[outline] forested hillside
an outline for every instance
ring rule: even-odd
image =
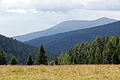
[[[1,48],[4,52],[5,51],[7,57],[7,61],[9,61],[12,56],[16,56],[19,63],[20,64],[24,64],[25,61],[29,53],[30,53],[34,56],[35,56],[37,52],[37,48],[35,47],[30,46],[20,42],[11,38],[8,38],[4,36],[0,35],[0,50]]]
[[[76,44],[80,42],[84,42],[94,40],[98,35],[103,36],[117,35],[118,37],[120,34],[119,35],[120,31],[120,21],[117,22],[113,23],[112,23],[105,25],[95,27],[91,28],[83,29],[78,30],[64,33],[52,35],[50,36],[42,37],[38,38],[25,42],[27,44],[35,46],[39,46],[40,44],[44,44],[46,47],[48,51],[59,54],[59,53],[63,51],[63,52],[69,49]]]
[[[63,53],[52,61],[51,64],[57,64],[61,65],[68,64],[120,64],[120,37],[116,37],[112,36],[108,37],[109,36],[103,37],[98,36],[96,39],[90,42],[83,42],[76,45],[70,50],[64,53]]]

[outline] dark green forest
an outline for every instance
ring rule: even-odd
[[[0,65],[4,65],[8,64],[15,65],[19,64],[34,65],[42,65],[40,64],[47,65],[47,64],[54,65],[59,65],[82,64],[120,64],[120,37],[116,36],[107,36],[105,37],[97,36],[95,40],[88,42],[82,42],[75,45],[74,47],[67,51],[62,53],[58,56],[56,57],[53,55],[47,52],[43,44],[42,46],[41,44],[40,48],[36,48],[28,45],[26,45],[16,40],[14,40],[11,38],[7,38],[3,36],[0,36],[1,39],[0,40],[1,43],[0,48]],[[55,58],[53,59],[54,56]],[[50,58],[51,56],[52,58]]]
[[[96,39],[90,42],[82,42],[76,45],[71,49],[68,51],[64,53],[61,53],[61,55],[57,57],[52,61],[49,63],[52,65],[59,65],[74,64],[120,64],[120,37],[110,36],[111,37],[105,36],[107,37],[102,37],[98,36],[97,38],[96,36]]]
[[[35,59],[35,62],[33,61],[33,58],[31,54],[28,55],[28,58],[26,58],[26,60],[23,62],[26,63],[26,65],[34,65],[35,64],[35,65],[47,65],[48,64],[48,58],[47,58],[45,49],[43,45],[41,45],[41,47],[39,48],[37,56],[36,56],[37,58]],[[7,65],[7,64],[10,64],[10,65],[18,65],[18,63],[19,62],[18,59],[16,58],[16,56],[12,56],[11,59],[9,60],[9,63],[7,63],[6,56],[5,52],[3,50],[0,50],[0,65]],[[35,58],[35,57],[34,58]],[[25,65],[25,64],[24,65]]]
[[[18,41],[11,38],[8,38],[4,36],[0,35],[0,49],[2,49],[5,53],[7,60],[8,63],[9,61],[12,56],[16,56],[17,59],[19,64],[24,64],[24,62],[30,52],[33,56],[35,56],[37,52],[37,48],[35,47],[30,46]]]
[[[10,63],[9,62],[12,56],[15,56],[18,62],[18,64],[26,64],[26,62],[25,62],[29,54],[31,54],[33,57],[33,61],[35,61],[35,59],[39,51],[40,50],[36,47],[32,47],[34,46],[27,45],[21,42],[11,38],[8,38],[2,35],[0,35],[0,50],[4,51],[4,52],[6,56],[6,63]],[[52,53],[46,52],[47,57],[48,55],[48,60],[49,60],[53,59],[54,55]]]

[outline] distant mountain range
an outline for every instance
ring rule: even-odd
[[[46,30],[36,32],[24,35],[18,36],[13,37],[13,38],[23,42],[26,41],[34,39],[39,37],[48,36],[56,34],[61,33],[72,31],[85,28],[90,28],[96,26],[102,25],[114,22],[118,21],[117,20],[111,19],[104,17],[96,20],[87,21],[89,20],[71,20],[63,22],[55,26],[53,26],[53,27]]]
[[[83,29],[73,31],[62,33],[49,36],[41,37],[25,42],[27,44],[35,46],[39,46],[40,44],[44,44],[46,47],[48,51],[58,54],[58,53],[63,52],[70,49],[72,47],[76,44],[80,42],[90,41],[95,39],[96,37],[96,36],[100,35],[101,36],[118,35],[120,34],[120,21],[119,21],[117,22],[116,22],[108,24],[95,27]]]

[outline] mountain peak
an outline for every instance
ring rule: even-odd
[[[117,20],[113,19],[107,17],[103,17],[96,20],[111,20],[115,21]]]
[[[102,19],[111,19],[107,17],[101,17],[103,18],[99,18]]]

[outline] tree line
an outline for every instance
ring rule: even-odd
[[[41,45],[37,56],[35,62],[34,62],[31,54],[28,55],[28,57],[25,62],[27,66],[28,65],[47,65],[48,63],[48,62],[45,49],[43,45]],[[9,63],[7,63],[6,58],[6,53],[2,50],[0,50],[0,65],[7,65],[8,64],[13,65],[17,65],[18,64],[18,60],[17,60],[16,56],[12,56],[12,57],[9,61]]]
[[[100,36],[96,37],[96,39],[90,42],[82,42],[76,45],[71,49],[68,51],[64,53],[62,53],[52,61],[49,63],[52,65],[59,65],[74,64],[120,64],[120,37],[114,36],[109,36],[103,37]]]
[[[97,37],[96,38],[96,39],[90,42],[82,42],[78,44],[77,44],[72,48],[68,51],[64,52],[66,53],[61,53],[59,56],[55,57],[52,61],[48,62],[48,58],[47,58],[45,49],[43,45],[40,46],[37,56],[35,59],[35,61],[33,61],[33,58],[31,54],[28,55],[28,57],[25,62],[27,66],[28,65],[55,65],[78,64],[120,64],[120,37],[114,36],[109,36],[103,37],[99,36]],[[16,57],[14,55],[9,61],[9,63],[6,62],[6,55],[4,51],[2,50],[0,50],[0,65],[7,65],[5,64],[17,65],[18,63],[18,61]]]

